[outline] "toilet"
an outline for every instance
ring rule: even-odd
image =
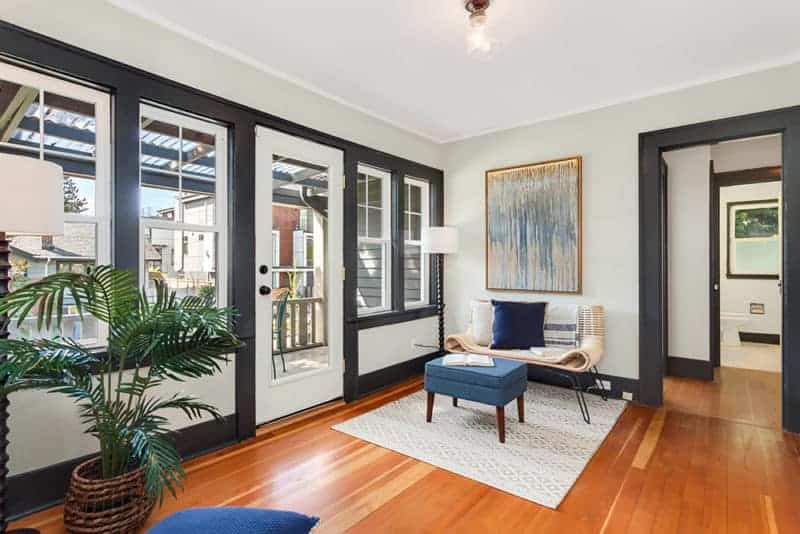
[[[746,323],[748,319],[746,315],[742,313],[728,312],[722,312],[720,315],[721,341],[722,345],[740,346],[741,342],[739,334],[741,327]]]

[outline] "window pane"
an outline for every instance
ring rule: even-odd
[[[779,271],[779,251],[780,241],[777,239],[756,240],[740,239],[735,241],[735,256],[734,260],[735,270],[734,274],[761,274],[776,275]]]
[[[384,182],[381,178],[373,177],[368,177],[367,194],[368,205],[374,207],[382,208],[382,198]]]
[[[417,241],[421,240],[421,235],[422,215],[409,214],[408,216],[409,226],[408,231],[408,235],[407,239]]]
[[[81,101],[51,93],[45,93],[43,110],[44,136],[43,147],[45,151],[44,159],[51,161],[61,166],[65,171],[64,190],[64,208],[66,213],[80,213],[93,216],[95,212],[95,187],[96,125],[94,104]]]
[[[421,246],[406,244],[404,247],[405,269],[404,267],[405,299],[406,302],[418,302],[422,300],[422,263]]]
[[[422,211],[421,200],[421,188],[413,185],[409,185],[408,199],[408,203],[410,207],[409,211],[419,213]]]
[[[386,269],[385,246],[381,243],[366,243],[360,242],[358,248],[357,300],[359,308],[384,308],[384,290],[386,279]]]
[[[36,87],[24,86],[5,80],[0,80],[0,132],[11,132],[7,140],[9,144],[0,148],[2,152],[20,155],[27,155],[38,158],[40,151],[40,92]]]
[[[64,236],[11,236],[11,278],[10,287],[12,291],[56,272],[68,272],[83,273],[96,264],[97,248],[97,231],[95,223],[77,223],[67,222],[64,227]],[[71,296],[67,294],[64,299],[62,328],[59,333],[55,328],[46,333],[37,331],[36,308],[32,310],[28,318],[18,328],[14,322],[10,328],[12,337],[36,337],[60,335],[92,344],[98,339],[98,322],[87,314],[82,322]]]
[[[367,223],[366,216],[367,208],[362,207],[358,207],[357,221],[358,225],[358,237],[366,237],[366,227]]]
[[[368,208],[367,213],[368,237],[377,238],[381,238],[383,235],[383,220],[382,222],[383,212],[381,209],[376,209]]]
[[[358,176],[357,185],[357,204],[366,204],[366,188],[367,180],[365,175],[360,173]]]
[[[179,221],[180,217],[180,181],[179,168],[180,164],[179,141],[179,130],[177,126],[143,116],[141,120],[141,213],[143,217]]]
[[[145,228],[145,249],[146,285],[148,296],[154,297],[156,281],[164,281],[171,290],[175,290],[179,297],[193,295],[218,298],[216,289],[217,255],[216,233],[212,232],[196,232],[155,228]]]
[[[735,211],[735,238],[747,238],[770,237],[777,235],[779,222],[778,206],[772,207],[764,207],[744,209],[739,209]]]
[[[186,128],[182,128],[182,149],[181,186],[183,206],[183,221],[192,224],[214,225],[214,205],[216,165],[215,136]]]

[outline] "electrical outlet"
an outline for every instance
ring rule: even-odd
[[[622,393],[622,398],[625,400],[632,401],[633,399],[633,394],[632,392],[624,391]]]
[[[600,380],[600,383],[605,390],[610,391],[611,389],[611,382],[608,380]]]

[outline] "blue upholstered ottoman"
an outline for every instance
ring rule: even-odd
[[[252,508],[230,507],[213,507],[188,509],[177,512],[163,520],[149,530],[147,534],[308,534],[318,522],[318,518],[292,512]]]
[[[524,422],[524,393],[527,388],[527,367],[525,363],[498,358],[494,358],[495,367],[459,366],[444,366],[442,357],[429,361],[425,367],[424,387],[427,392],[427,421],[431,423],[435,394],[441,394],[453,397],[453,405],[457,406],[458,398],[495,406],[497,416],[499,441],[505,443],[505,417],[504,406],[513,400],[517,400],[519,422]]]

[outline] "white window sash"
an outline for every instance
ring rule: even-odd
[[[366,208],[365,213],[371,210],[380,210],[382,219],[381,237],[369,237],[368,217],[365,223],[365,229],[367,236],[358,236],[358,243],[364,243],[381,245],[383,258],[382,267],[381,306],[368,307],[364,306],[358,307],[358,314],[362,316],[386,312],[392,310],[391,293],[392,265],[391,246],[391,173],[366,165],[358,164],[358,173],[381,180],[381,208],[364,204],[356,204],[360,207]],[[364,187],[369,188],[368,180]],[[364,197],[369,198],[367,190]]]
[[[4,63],[0,63],[0,78],[22,85],[39,89],[40,107],[45,104],[43,96],[45,92],[69,98],[94,105],[96,127],[95,134],[95,156],[84,158],[95,163],[95,215],[91,216],[72,213],[64,214],[65,222],[95,224],[96,229],[95,240],[96,253],[95,261],[97,265],[110,264],[111,260],[111,106],[110,94],[75,83]],[[98,339],[80,339],[81,344],[92,349],[104,347],[107,343],[108,329],[105,323],[98,321]],[[56,154],[60,152],[44,149],[44,120],[39,116],[40,132],[39,158],[43,160],[45,154]]]
[[[194,224],[163,219],[144,217],[140,214],[140,235],[139,240],[140,262],[140,285],[146,286],[148,276],[145,259],[145,238],[147,229],[160,229],[178,231],[211,233],[215,235],[216,241],[215,283],[217,292],[217,302],[219,306],[226,306],[228,299],[228,272],[227,257],[228,239],[227,230],[228,226],[227,209],[227,128],[210,120],[203,120],[143,103],[140,107],[140,116],[145,116],[177,126],[212,135],[215,137],[215,161],[214,224]],[[141,142],[139,142],[140,161],[139,168],[141,189]],[[177,150],[182,154],[180,145]]]
[[[409,210],[403,210],[403,216],[404,218],[410,215],[420,216],[421,224],[421,230],[430,226],[429,210],[430,186],[428,182],[406,176],[404,182],[407,194],[410,193],[410,186],[418,187],[421,191],[420,200],[420,207],[421,211],[417,212]],[[429,278],[430,274],[428,254],[421,254],[420,261],[420,300],[405,301],[405,308],[411,308],[420,307],[429,304]],[[421,246],[422,244],[421,240],[416,240],[404,239],[404,245]]]

